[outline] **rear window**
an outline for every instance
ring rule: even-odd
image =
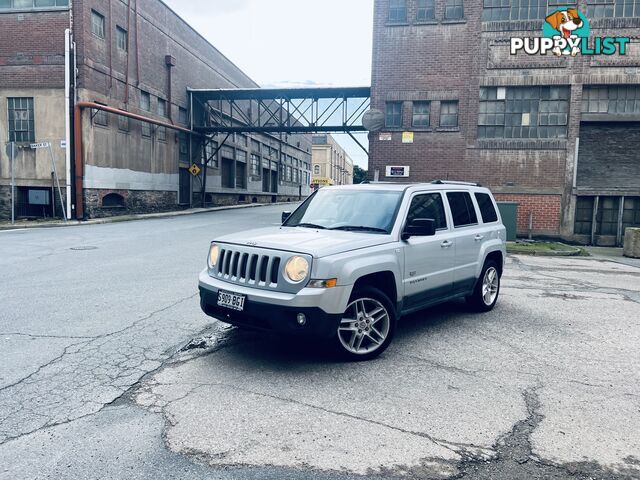
[[[477,217],[471,196],[468,192],[448,192],[447,195],[448,200],[452,213],[455,228],[456,227],[478,224]]]
[[[489,194],[483,193],[475,193],[475,195],[481,214],[484,223],[490,223],[498,221],[498,217],[493,203]]]

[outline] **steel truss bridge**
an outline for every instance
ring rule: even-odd
[[[344,133],[363,132],[367,130],[362,126],[362,116],[369,109],[371,87],[348,87],[338,88],[329,88],[303,88],[269,89],[256,88],[242,89],[223,89],[203,90],[189,89],[192,117],[191,129],[202,134],[261,133],[283,133],[287,134],[302,133]]]

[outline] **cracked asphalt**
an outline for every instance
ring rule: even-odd
[[[364,363],[340,363],[315,342],[300,342],[228,328],[200,313],[195,285],[212,236],[278,222],[283,205],[136,222],[0,233],[0,479],[121,479],[180,478],[209,479],[354,479],[361,478],[480,479],[640,479],[640,268],[587,258],[509,257],[497,309],[481,316],[470,312],[462,302],[453,302],[404,318],[392,345],[379,359]]]

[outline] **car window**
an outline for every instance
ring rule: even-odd
[[[451,210],[455,227],[458,227],[477,224],[477,217],[471,196],[468,192],[447,192],[447,197]]]
[[[490,223],[498,221],[498,217],[493,203],[489,194],[483,193],[474,193],[482,216],[483,223]]]
[[[407,216],[407,223],[409,223],[415,219],[431,219],[435,220],[436,226],[436,230],[443,229],[447,229],[447,225],[444,207],[442,197],[439,193],[416,195],[412,200],[408,215]]]

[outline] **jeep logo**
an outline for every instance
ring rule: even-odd
[[[251,241],[247,242],[246,241],[246,245],[251,246],[257,246],[257,242]]]

